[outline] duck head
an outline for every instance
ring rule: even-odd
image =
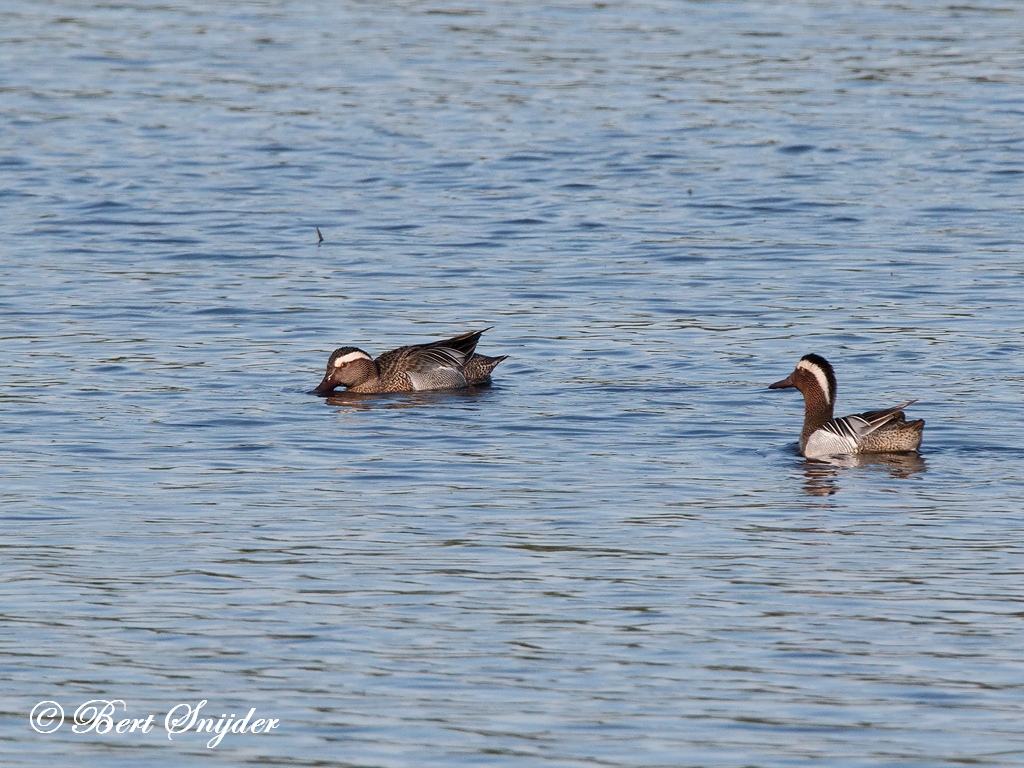
[[[378,370],[375,362],[366,352],[354,347],[343,347],[335,350],[330,356],[324,378],[321,383],[312,391],[317,394],[327,394],[339,386],[352,387],[378,376]]]
[[[823,357],[812,353],[802,357],[792,374],[786,378],[769,385],[769,389],[796,388],[801,392],[809,405],[813,403],[820,408],[827,408],[830,414],[835,403],[836,395],[836,379],[832,366]]]

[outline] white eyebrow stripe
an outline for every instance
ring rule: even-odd
[[[355,351],[346,354],[335,359],[333,363],[334,367],[338,367],[347,363],[360,359],[372,360],[372,358],[364,352],[359,351]]]
[[[805,360],[801,360],[796,367],[808,371],[814,375],[821,389],[829,403],[833,402],[834,394],[830,388],[829,383],[824,371],[817,365]]]

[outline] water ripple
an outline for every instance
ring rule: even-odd
[[[699,3],[437,6],[265,2],[239,6],[78,4],[61,10],[17,0],[0,11],[5,76],[0,79],[0,221],[8,256],[1,264],[0,497],[5,521],[1,649],[9,702],[0,725],[8,763],[22,765],[244,764],[419,766],[1019,765],[1023,747],[1019,581],[1024,553],[1020,439],[1019,208],[1022,9],[1013,3],[855,5]],[[922,454],[815,463],[797,456],[801,398],[765,390],[811,350],[836,364],[844,414],[913,398],[927,424]],[[353,343],[371,352],[490,325],[480,351],[508,355],[490,388],[452,393],[311,397],[331,349]],[[213,710],[282,718],[273,735],[232,734],[214,751],[198,735],[34,733],[25,721],[35,703],[51,698],[70,708],[95,697],[125,699],[134,718],[207,698]]]

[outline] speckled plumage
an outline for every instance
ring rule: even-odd
[[[380,393],[455,389],[489,382],[492,370],[508,356],[490,357],[476,354],[475,349],[485,329],[434,342],[404,346],[382,354],[375,361],[366,353],[356,347],[343,347],[334,351],[329,360],[326,374],[314,392],[324,394],[344,385],[350,392],[367,393]]]
[[[803,394],[805,402],[805,416],[800,438],[800,453],[809,458],[820,458],[837,455],[852,454],[913,451],[920,447],[925,420],[906,421],[902,411],[914,401],[892,408],[861,413],[838,418],[833,417],[836,389],[836,379],[831,365],[819,355],[809,354],[801,358],[794,372],[787,378],[768,386],[773,389],[795,387]]]

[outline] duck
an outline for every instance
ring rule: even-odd
[[[329,394],[341,385],[355,393],[385,393],[455,389],[489,383],[492,371],[507,355],[492,357],[476,354],[475,349],[482,335],[487,329],[472,331],[439,341],[403,346],[384,353],[375,359],[361,349],[351,346],[340,347],[331,353],[323,380],[312,392],[321,395]]]
[[[921,443],[925,420],[906,421],[903,410],[915,402],[914,400],[895,407],[834,418],[833,414],[836,396],[836,377],[832,365],[821,356],[813,353],[802,356],[793,373],[786,378],[769,385],[769,389],[795,388],[803,394],[805,405],[805,416],[799,444],[801,456],[814,459],[843,455],[916,451]]]

